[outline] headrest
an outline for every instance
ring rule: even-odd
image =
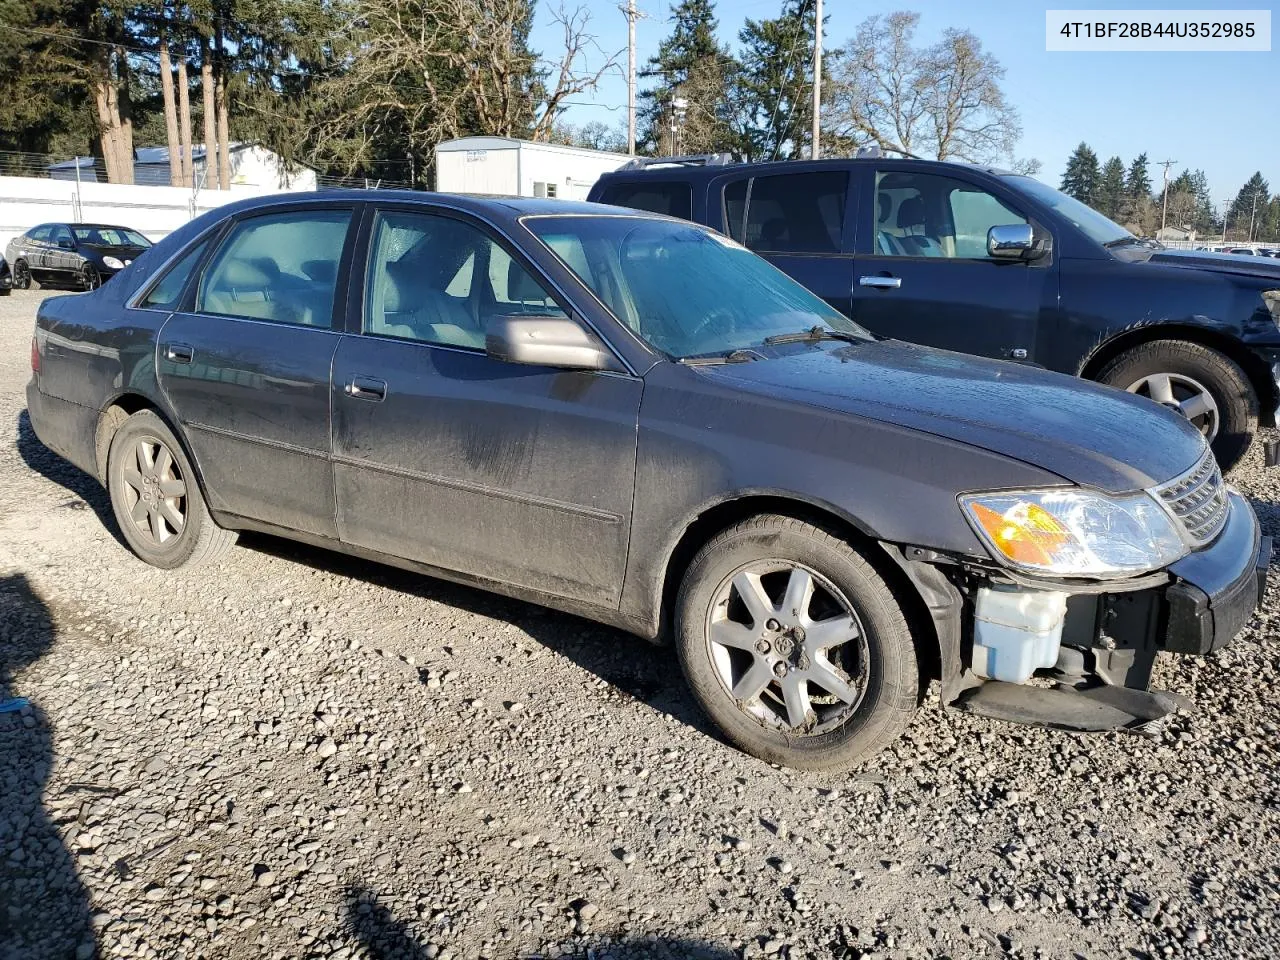
[[[887,220],[891,209],[892,201],[890,194],[881,190],[878,194],[878,222],[882,223]]]
[[[280,272],[278,265],[272,259],[264,257],[245,260],[234,258],[229,259],[220,269],[220,286],[227,288],[263,289],[270,286],[278,279]]]
[[[545,302],[548,294],[520,263],[513,259],[509,263],[507,274],[507,296],[510,300],[520,302]]]
[[[925,207],[922,199],[917,196],[902,201],[898,209],[897,222],[897,227],[908,227],[925,224]]]

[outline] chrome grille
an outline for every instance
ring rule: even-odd
[[[1182,525],[1189,539],[1197,546],[1205,545],[1218,534],[1226,522],[1229,503],[1227,489],[1216,461],[1211,451],[1206,451],[1200,461],[1187,473],[1156,489],[1156,493],[1169,511]]]

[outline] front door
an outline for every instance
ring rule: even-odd
[[[987,256],[986,235],[991,226],[1029,222],[1013,201],[980,184],[957,177],[916,172],[907,161],[879,169],[865,182],[851,318],[876,333],[893,338],[982,356],[1036,362],[1037,332],[1042,317],[1056,310],[1057,270],[1051,254],[1035,262],[999,260]]]
[[[765,258],[842,313],[849,315],[854,268],[850,178],[848,170],[820,170],[715,181],[710,191],[710,204],[721,208],[724,232]]]
[[[75,251],[75,243],[70,228],[62,224],[54,225],[49,244],[44,250],[44,266],[53,281],[59,283],[75,283],[79,278],[79,268],[83,260]]]
[[[352,209],[322,206],[246,217],[235,223],[208,261],[187,310],[172,314],[159,333],[157,361],[160,383],[191,445],[213,509],[299,531],[337,538],[330,452],[330,366],[342,334],[333,317],[342,315],[344,304],[335,305],[336,282],[352,217]]]
[[[447,215],[387,209],[377,215],[371,229],[360,335],[343,339],[333,365],[334,463],[341,538],[346,542],[463,574],[602,605],[617,604],[623,578],[631,515],[641,381],[623,374],[561,370],[501,362],[484,353],[484,329],[490,317],[514,314],[565,316],[565,310],[509,250],[475,222]]]

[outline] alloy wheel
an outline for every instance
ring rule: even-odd
[[[126,499],[126,511],[140,533],[156,546],[166,546],[181,535],[186,526],[187,492],[186,483],[171,452],[165,444],[157,438],[145,436],[137,440],[125,457],[121,476]]]
[[[1162,372],[1145,376],[1126,387],[1128,392],[1144,396],[1164,405],[1184,416],[1211,442],[1215,439],[1220,428],[1221,419],[1218,406],[1208,388],[1198,381],[1186,375]]]
[[[95,266],[91,263],[87,263],[82,267],[81,274],[81,281],[83,288],[87,291],[91,291],[98,288],[101,284],[101,277],[99,272]]]
[[[707,649],[717,676],[738,709],[763,725],[794,735],[818,735],[840,726],[857,710],[866,692],[869,655],[865,632],[855,610],[839,589],[815,570],[790,561],[766,560],[746,565],[724,580],[713,596],[706,622]]]
[[[17,261],[13,267],[12,284],[15,289],[29,289],[31,286],[32,279],[29,267],[25,261]]]

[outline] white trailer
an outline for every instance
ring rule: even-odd
[[[442,142],[435,148],[436,189],[445,192],[471,193],[584,200],[591,187],[602,174],[615,170],[632,158],[624,154],[502,137],[476,136]]]

